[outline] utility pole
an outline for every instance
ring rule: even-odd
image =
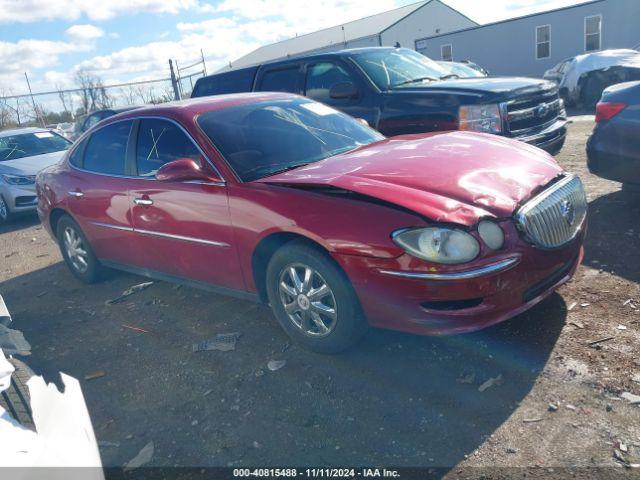
[[[201,48],[201,56],[203,68],[203,73],[205,77],[207,75],[205,59],[204,58],[203,51]]]
[[[178,84],[174,70],[173,63],[171,59],[169,59],[169,62],[171,81],[174,93],[174,97],[176,101],[181,99]]]
[[[25,77],[28,87],[29,93],[31,98],[34,111],[34,112],[38,118],[39,118],[43,128],[46,126],[44,120],[38,111],[31,88],[29,80],[26,72],[24,72]]]

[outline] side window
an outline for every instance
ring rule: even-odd
[[[200,164],[201,154],[195,145],[182,130],[174,123],[160,119],[141,119],[139,129],[136,150],[136,163],[138,176],[147,177],[153,177],[161,166],[167,163],[180,158],[191,158]]]
[[[90,128],[101,120],[101,112],[99,113],[95,113],[90,115],[86,120],[84,124],[84,131],[88,130]]]
[[[85,138],[82,142],[75,146],[69,156],[69,162],[73,165],[77,167],[81,168],[83,167],[82,162],[83,153],[86,147],[87,141]]]
[[[91,135],[86,146],[84,156],[84,169],[100,173],[118,175],[124,175],[127,145],[130,131],[133,121],[123,121],[108,125],[99,129]]]
[[[258,90],[261,91],[268,91],[281,92],[296,93],[300,93],[299,78],[299,69],[297,65],[296,66],[284,69],[266,71],[262,76]]]
[[[306,96],[318,101],[323,102],[331,101],[329,93],[332,86],[341,82],[354,82],[353,78],[343,67],[332,62],[322,62],[314,65],[309,68],[307,73],[306,88]]]

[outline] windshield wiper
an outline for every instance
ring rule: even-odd
[[[297,163],[299,164],[295,164],[291,165],[278,169],[270,171],[265,175],[264,176],[266,177],[276,175],[282,173],[299,168],[310,164],[308,163]]]
[[[427,80],[432,81],[438,81],[438,78],[433,77],[429,76],[423,76],[425,77],[420,77],[413,79],[408,80],[398,83],[391,85],[390,88],[396,88],[396,87],[408,84],[415,83]]]
[[[440,80],[453,79],[459,79],[460,77],[459,75],[452,73],[450,74],[444,75],[440,77],[439,76]]]

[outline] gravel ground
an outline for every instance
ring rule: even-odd
[[[594,177],[586,171],[584,145],[593,124],[589,116],[571,124],[569,141],[557,159],[566,169],[581,174],[591,201],[585,259],[574,280],[534,309],[498,326],[473,334],[433,338],[373,330],[359,347],[340,356],[322,356],[293,347],[265,307],[201,291],[159,282],[113,306],[105,303],[144,278],[114,272],[103,284],[88,286],[77,282],[63,265],[56,246],[33,217],[22,218],[0,228],[0,289],[18,327],[34,347],[28,365],[52,381],[60,370],[81,380],[105,466],[121,466],[152,440],[155,446],[153,466],[330,466],[365,465],[441,467],[448,478],[475,478],[483,471],[491,478],[573,476],[577,478],[632,476],[640,471],[623,465],[640,463],[640,407],[619,399],[624,390],[640,395],[640,286],[640,196],[621,192],[619,184]],[[241,332],[235,351],[192,352],[192,344],[229,332]],[[269,360],[286,360],[283,368],[272,372],[267,366]],[[480,392],[481,384],[498,376],[498,383]],[[613,336],[593,349],[587,342]],[[96,372],[104,376],[84,380]]]

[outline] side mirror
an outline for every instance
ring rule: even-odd
[[[356,85],[352,82],[340,82],[333,85],[330,89],[329,95],[333,99],[348,99],[357,98],[359,94],[359,91]]]
[[[179,159],[166,163],[158,169],[155,176],[157,180],[167,182],[179,182],[197,180],[217,182],[223,181],[216,174],[206,171],[201,167],[192,158],[179,158]]]

